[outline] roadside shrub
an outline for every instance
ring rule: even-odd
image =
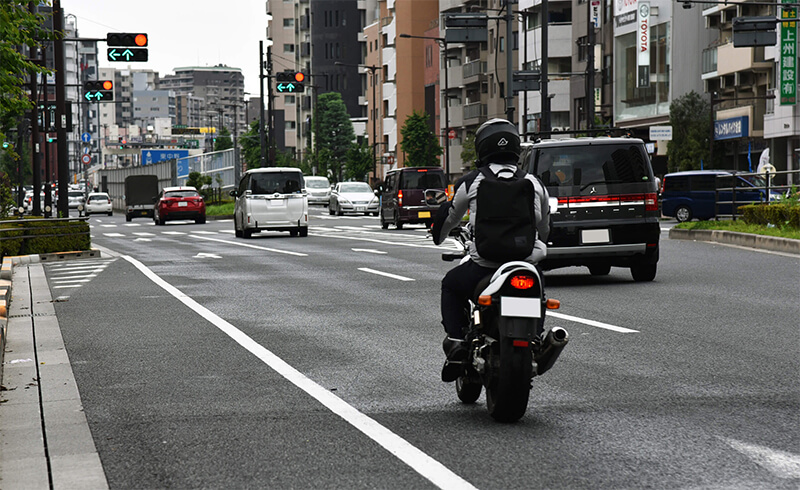
[[[782,203],[746,205],[739,208],[746,223],[766,226],[770,225],[800,229],[800,206],[795,204],[780,202]]]
[[[22,220],[12,219],[0,220],[0,252],[0,256],[9,256],[87,250],[91,248],[91,242],[88,221],[76,221],[45,220],[32,218],[27,218]]]

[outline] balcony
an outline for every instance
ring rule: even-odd
[[[481,118],[485,118],[487,114],[487,104],[479,102],[468,104],[463,107],[463,115],[464,125],[477,124]]]
[[[480,60],[474,60],[463,65],[463,78],[464,84],[476,83],[480,82],[481,76],[486,72],[487,66],[487,62]]]

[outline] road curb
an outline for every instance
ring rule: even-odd
[[[669,234],[669,239],[689,240],[714,242],[752,248],[792,254],[800,255],[800,240],[783,238],[720,230],[690,230],[671,228]]]

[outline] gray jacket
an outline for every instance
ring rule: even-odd
[[[464,215],[469,211],[469,224],[474,228],[477,212],[477,194],[480,183],[484,178],[480,171],[476,170],[460,178],[455,185],[455,192],[450,209],[438,236],[434,236],[435,243],[441,243],[448,235],[451,230],[460,224]],[[536,196],[534,203],[534,210],[536,222],[537,236],[533,251],[524,261],[534,264],[545,258],[547,254],[546,241],[549,234],[549,195],[547,190],[535,176],[527,174],[526,178],[533,183]],[[476,264],[490,268],[498,268],[501,264],[487,260],[479,255],[474,242],[469,242],[469,255]],[[517,165],[490,163],[489,168],[496,176],[503,172],[514,173],[517,169]]]

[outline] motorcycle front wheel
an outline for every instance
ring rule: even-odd
[[[512,338],[504,338],[493,346],[490,365],[493,370],[486,393],[488,411],[492,417],[499,422],[509,423],[519,420],[525,413],[527,408],[531,384],[532,366],[532,353],[530,347],[514,347]]]
[[[473,404],[479,397],[482,390],[482,386],[480,382],[471,379],[469,375],[458,377],[455,384],[458,397],[464,404]]]

